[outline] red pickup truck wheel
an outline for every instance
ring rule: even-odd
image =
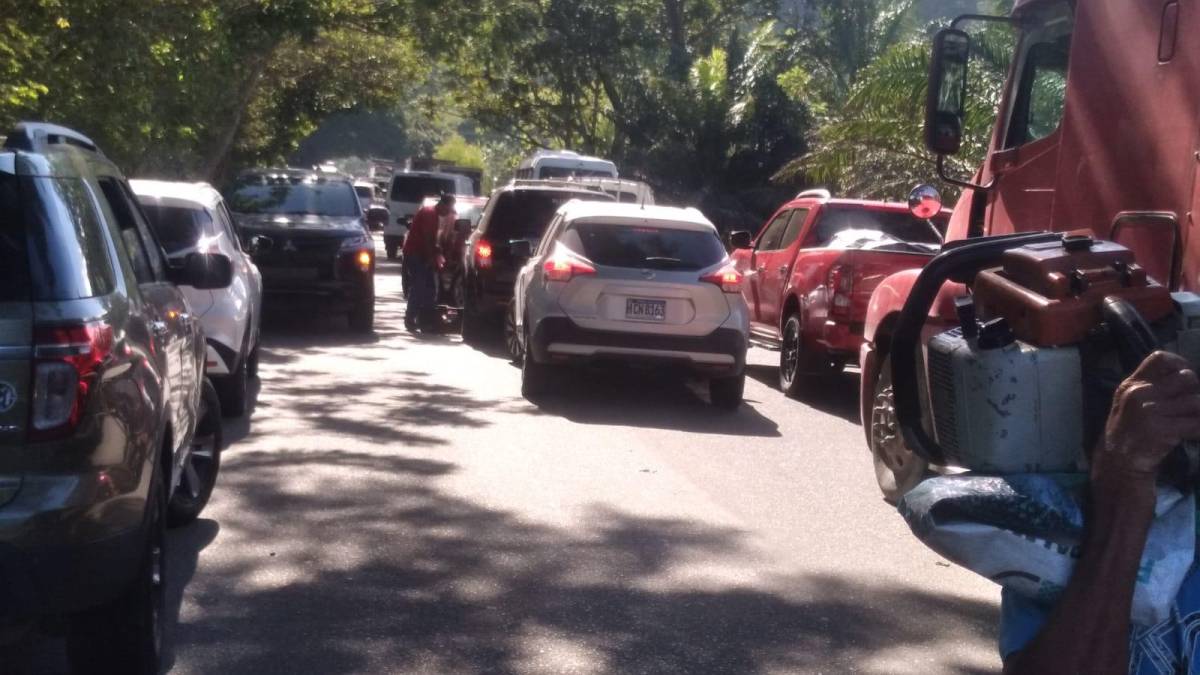
[[[876,381],[869,423],[870,444],[878,486],[886,500],[893,504],[922,480],[928,471],[928,463],[906,446],[900,432],[895,413],[894,394],[891,378],[890,358],[885,358]]]

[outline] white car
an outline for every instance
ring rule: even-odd
[[[395,259],[408,231],[408,224],[413,216],[427,198],[448,194],[463,196],[475,196],[475,189],[471,179],[463,175],[440,172],[418,171],[397,171],[393,175],[387,201],[390,218],[384,229],[385,251],[389,259]]]
[[[262,299],[262,282],[260,273],[248,252],[244,250],[232,217],[220,193],[208,184],[139,180],[129,182],[171,263],[180,261],[190,253],[220,253],[232,260],[233,280],[229,287],[216,290],[199,290],[188,286],[182,289],[194,315],[199,317],[207,343],[206,372],[216,386],[223,414],[238,418],[246,413],[248,379],[257,375]]]
[[[506,325],[509,349],[522,361],[522,394],[534,397],[545,389],[550,370],[558,365],[611,361],[659,364],[678,367],[708,378],[713,405],[734,410],[742,403],[750,322],[748,308],[741,293],[742,275],[733,267],[715,227],[697,209],[572,200],[559,209],[535,252],[526,241],[512,243],[514,256],[529,258],[519,271]]]

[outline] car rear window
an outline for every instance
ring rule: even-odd
[[[604,193],[591,191],[544,190],[527,190],[519,189],[501,193],[486,226],[486,233],[495,240],[514,239],[540,239],[560,206],[573,199],[596,201],[612,201],[612,197]]]
[[[194,208],[165,205],[142,201],[142,208],[149,220],[152,228],[166,254],[171,256],[197,246],[199,240],[211,231],[213,219],[207,210],[199,207]]]
[[[597,265],[630,268],[687,271],[698,271],[715,265],[726,257],[726,252],[716,232],[602,223],[577,223],[570,228],[578,235],[581,249],[580,253]]]
[[[115,288],[100,221],[88,190],[80,179],[31,178],[0,174],[0,285],[0,300],[60,301],[100,296],[110,293]]]
[[[356,193],[347,182],[278,182],[266,185],[257,183],[237,186],[228,197],[230,208],[236,212],[249,214],[312,215],[330,217],[359,217],[360,207]]]
[[[822,211],[811,235],[805,243],[806,248],[824,247],[844,239],[837,236],[841,232],[855,230],[881,232],[889,238],[909,243],[940,244],[940,239],[925,220],[920,219],[907,212],[874,210],[849,206],[827,205]],[[945,232],[947,221],[946,216],[940,215],[932,219],[940,231]]]
[[[455,181],[451,179],[428,176],[395,176],[393,180],[390,200],[400,202],[420,203],[427,197],[455,193]]]
[[[21,212],[17,178],[11,174],[0,173],[0,302],[28,301],[31,296],[31,289],[29,272],[25,229]]]

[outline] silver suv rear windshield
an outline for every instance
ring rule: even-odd
[[[207,235],[213,223],[211,216],[206,209],[171,206],[142,202],[142,208],[167,256],[171,256],[196,247],[201,238]]]
[[[73,178],[19,177],[0,172],[0,301],[59,301],[101,296],[110,293],[114,287],[111,269],[101,226],[93,201],[82,180]]]
[[[697,271],[713,266],[726,258],[726,252],[716,232],[601,223],[577,223],[570,228],[577,233],[582,247],[580,253],[597,265],[630,268],[681,271]]]

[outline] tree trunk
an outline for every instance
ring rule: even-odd
[[[272,48],[251,60],[249,71],[240,88],[236,104],[229,123],[222,132],[212,151],[206,159],[204,173],[207,180],[215,184],[220,183],[244,121],[245,114],[255,97],[267,66],[275,50]]]

